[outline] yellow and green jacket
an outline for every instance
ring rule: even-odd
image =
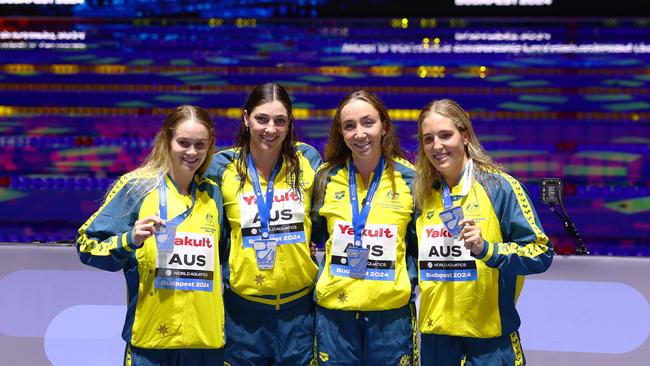
[[[417,278],[412,252],[417,248],[413,222],[413,209],[412,184],[415,172],[414,168],[407,160],[393,157],[395,184],[394,191],[388,170],[384,169],[377,191],[372,202],[367,222],[362,235],[363,246],[369,248],[369,256],[365,279],[356,279],[349,276],[346,247],[352,243],[354,235],[348,178],[349,160],[345,165],[332,168],[325,179],[325,186],[321,201],[315,203],[314,217],[315,229],[314,242],[325,243],[325,256],[320,268],[315,295],[318,304],[328,309],[360,311],[373,311],[395,309],[407,305],[412,298],[413,286]],[[358,202],[360,207],[368,189],[364,185],[361,177],[357,175]]]
[[[173,252],[169,253],[158,252],[155,236],[148,237],[138,249],[131,240],[131,231],[135,221],[159,213],[159,195],[158,188],[144,194],[137,194],[139,188],[148,181],[155,180],[157,176],[133,172],[122,176],[112,188],[101,207],[78,230],[77,247],[78,255],[83,263],[101,269],[111,271],[123,270],[127,285],[127,311],[122,337],[128,344],[145,349],[220,348],[224,347],[224,311],[219,254],[223,218],[221,194],[217,185],[209,179],[195,177],[192,184],[196,187],[196,198],[191,214],[177,226]],[[191,204],[191,196],[182,195],[173,181],[167,175],[166,180],[168,218],[172,218],[186,211]]]
[[[308,295],[314,287],[318,264],[311,258],[309,245],[312,231],[312,223],[310,217],[312,190],[315,173],[322,160],[317,150],[308,144],[298,143],[295,147],[300,163],[301,174],[300,179],[304,190],[299,193],[294,191],[287,182],[287,164],[285,160],[274,182],[274,201],[272,206],[270,227],[271,237],[277,239],[275,263],[272,270],[259,270],[252,242],[260,237],[259,213],[251,180],[249,176],[240,192],[240,178],[235,165],[239,156],[238,149],[229,149],[218,152],[213,159],[206,175],[216,181],[223,193],[225,211],[229,225],[229,244],[224,254],[223,275],[226,289],[249,301],[265,306],[272,306],[277,309],[296,300],[309,300]],[[268,183],[264,177],[259,177],[262,192],[266,190]]]
[[[553,254],[553,247],[544,233],[536,213],[524,188],[517,180],[502,172],[480,172],[480,174],[464,174],[451,191],[453,205],[462,207],[465,218],[472,218],[480,226],[485,245],[483,252],[475,256],[465,249],[462,240],[455,239],[445,228],[439,216],[443,208],[441,188],[434,188],[431,193],[433,200],[416,215],[416,227],[418,239],[418,266],[420,293],[419,326],[422,333],[481,338],[494,337],[509,334],[520,326],[520,320],[515,305],[523,285],[524,275],[543,272],[551,265]]]

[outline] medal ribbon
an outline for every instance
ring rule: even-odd
[[[360,213],[359,210],[357,193],[356,170],[353,160],[350,160],[348,171],[348,176],[350,191],[350,202],[352,210],[352,222],[354,229],[354,246],[358,247],[362,247],[362,233],[367,221],[370,209],[370,205],[379,186],[384,167],[384,158],[382,154],[375,168],[373,176],[366,197],[362,203],[362,209]]]
[[[167,220],[167,200],[166,183],[166,179],[164,178],[160,180],[158,189],[159,197],[159,214],[161,219],[167,224],[172,224],[173,226],[177,226],[185,220],[191,213],[195,202],[196,192],[196,185],[193,179],[190,184],[191,196],[191,206],[185,211],[172,219]]]
[[[266,193],[266,200],[262,194],[258,173],[251,154],[248,154],[248,158],[247,163],[251,178],[259,214],[261,227],[262,239],[268,239],[270,232],[269,228],[270,222],[270,214],[273,202],[274,192],[274,181],[280,170],[283,162],[283,158],[279,158],[272,170],[269,178]]]
[[[470,158],[465,165],[461,174],[457,181],[460,182],[463,177],[467,177],[463,186],[463,193],[460,195],[466,195],[472,183],[471,178],[473,174],[473,162]],[[445,180],[441,176],[441,191],[444,209],[447,209],[453,206],[453,200],[450,189],[447,184]]]

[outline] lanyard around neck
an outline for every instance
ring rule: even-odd
[[[167,220],[167,201],[166,182],[166,178],[162,177],[160,180],[158,192],[159,194],[159,210],[160,218],[168,224],[174,225],[178,225],[186,219],[191,213],[195,202],[196,192],[196,185],[193,179],[190,184],[191,196],[191,206],[184,212],[173,218],[174,219]]]
[[[253,187],[260,218],[262,238],[267,240],[269,237],[270,214],[273,202],[274,192],[274,181],[280,170],[283,163],[282,157],[279,158],[272,170],[268,181],[266,193],[266,200],[262,194],[261,187],[257,170],[251,154],[249,152],[248,156],[247,163]]]
[[[464,196],[466,195],[472,183],[471,181],[473,174],[473,162],[470,158],[466,163],[458,179],[457,184],[464,178],[463,188],[461,195]],[[453,198],[451,194],[451,190],[445,181],[444,177],[441,177],[441,192],[443,203],[445,209],[449,208],[453,206]]]
[[[362,247],[362,233],[367,221],[370,209],[370,205],[379,186],[384,167],[384,157],[382,155],[374,170],[374,174],[369,187],[366,197],[362,203],[362,210],[359,212],[357,192],[356,173],[356,169],[352,160],[350,160],[348,171],[348,176],[350,191],[350,201],[352,212],[352,222],[354,229],[354,245],[358,247]]]
[[[453,205],[453,201],[451,195],[451,191],[444,179],[443,177],[441,180],[441,190],[443,205],[445,209],[449,208]]]

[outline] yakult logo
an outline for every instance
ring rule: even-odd
[[[390,228],[385,227],[383,228],[379,227],[374,229],[364,229],[362,232],[362,236],[369,237],[374,237],[393,238],[394,235]],[[352,226],[345,224],[338,224],[338,227],[341,233],[350,236],[354,236],[354,229]]]
[[[294,191],[287,191],[286,193],[274,195],[273,201],[278,203],[291,201],[295,202],[299,202],[300,200],[297,193]],[[253,193],[253,195],[243,196],[242,197],[245,203],[249,205],[256,205],[257,201],[256,197]]]
[[[434,228],[428,228],[424,231],[426,231],[426,237],[429,238],[436,238],[443,237],[452,238],[452,235],[445,229],[444,228],[439,230]]]
[[[177,236],[174,241],[174,246],[182,246],[203,247],[212,248],[213,245],[210,239],[211,238],[203,237],[199,239],[193,238],[186,236]]]

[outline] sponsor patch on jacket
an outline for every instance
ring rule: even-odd
[[[215,245],[213,236],[204,234],[185,232],[176,232],[174,243],[173,251],[169,252],[159,252],[157,258],[157,263],[154,284],[156,289],[162,289],[196,291],[212,291],[213,286]]]

